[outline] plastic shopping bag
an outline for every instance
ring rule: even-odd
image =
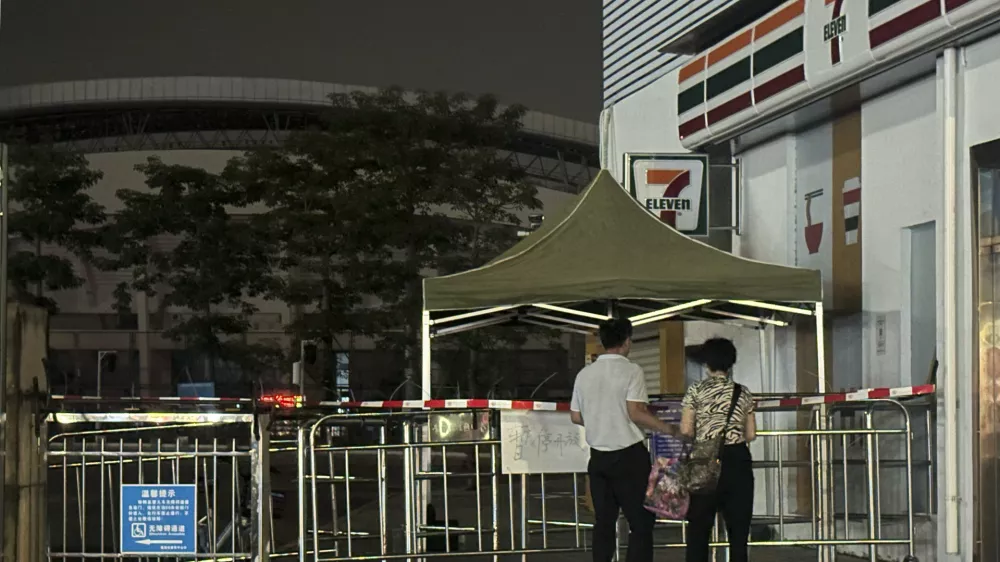
[[[657,458],[654,462],[650,473],[644,503],[645,508],[661,518],[676,520],[683,520],[687,513],[690,500],[689,492],[681,483],[678,473],[679,459]]]

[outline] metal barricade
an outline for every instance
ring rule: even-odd
[[[158,486],[194,485],[195,557],[200,560],[266,560],[270,546],[267,495],[267,433],[260,431],[267,418],[259,419],[253,414],[201,413],[152,414],[148,413],[57,413],[47,417],[47,446],[49,513],[49,560],[116,559],[146,559],[142,555],[122,554],[125,538],[144,545],[157,544],[157,540],[146,538],[146,525],[141,526],[142,535],[130,535],[136,528],[123,528],[127,515],[122,512],[126,485]],[[190,560],[192,555],[174,557],[158,553],[157,560]],[[191,531],[182,527],[172,529],[176,535]]]
[[[585,474],[502,475],[499,411],[465,410],[332,413],[283,410],[267,416],[236,413],[62,413],[49,415],[41,442],[46,444],[50,560],[139,559],[138,555],[122,554],[122,486],[127,484],[196,486],[196,560],[321,561],[418,559],[455,556],[495,557],[584,552],[590,547],[593,517],[588,501]],[[930,519],[921,514],[933,511],[933,454],[931,409],[921,410],[892,399],[822,406],[783,414],[787,419],[759,432],[755,455],[758,503],[751,540],[752,549],[780,549],[783,560],[832,560],[839,552],[874,559],[902,559],[918,550],[916,528]],[[686,541],[686,523],[660,520],[654,538],[657,548],[681,548]],[[718,525],[712,539],[717,551],[726,547],[724,526]],[[621,532],[619,548],[626,548],[627,532]]]
[[[583,552],[589,547],[593,518],[587,502],[585,474],[501,475],[498,411],[452,410],[443,412],[339,413],[298,422],[295,438],[271,453],[295,455],[298,475],[297,490],[300,499],[296,540],[282,543],[275,557],[317,562],[322,561],[428,558],[444,556],[495,556]],[[781,549],[786,560],[832,560],[839,552],[900,560],[915,554],[913,483],[920,469],[932,470],[931,460],[914,461],[910,410],[895,400],[880,400],[799,411],[810,421],[805,427],[760,430],[759,440],[769,444],[769,454],[757,456],[758,494],[777,497],[776,508],[755,511],[752,549]],[[659,521],[654,536],[657,548],[685,547],[686,524],[681,521]],[[724,526],[717,524],[712,545],[717,549],[727,547]],[[898,485],[890,492],[883,482],[890,471],[899,471]],[[889,442],[895,442],[899,456],[888,456]],[[767,479],[778,482],[777,490],[760,486]],[[805,456],[796,454],[798,441],[804,443]],[[625,549],[627,533],[620,533],[620,547]],[[882,507],[892,497],[892,514]],[[933,478],[920,476],[921,481],[932,487]],[[797,491],[788,484],[795,482],[807,486]],[[933,451],[930,442],[920,450]],[[931,499],[933,488],[924,491]]]
[[[827,517],[830,522],[827,531],[833,539],[852,541],[853,548],[841,548],[845,553],[867,557],[872,562],[880,558],[905,559],[915,557],[917,548],[918,523],[928,525],[934,502],[934,459],[932,410],[928,404],[905,404],[891,399],[879,399],[861,403],[843,403],[830,408],[827,413],[829,425],[843,428],[846,432],[829,443],[833,453],[831,480],[826,486],[834,497]],[[918,498],[915,490],[918,481],[923,491]],[[925,535],[932,535],[934,531],[932,526]]]
[[[521,521],[512,477],[503,486],[499,472],[499,442],[496,438],[495,412],[466,410],[443,413],[386,413],[334,414],[300,424],[297,435],[299,511],[298,548],[286,548],[275,557],[294,556],[303,561],[409,558],[418,553],[443,554],[507,554],[519,552],[515,521]]]

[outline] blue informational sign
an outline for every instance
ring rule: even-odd
[[[156,555],[196,555],[197,514],[195,485],[121,485],[121,554]]]
[[[676,458],[682,453],[683,443],[681,440],[662,434],[653,434],[651,438],[651,453],[654,458]],[[668,423],[680,424],[681,415],[681,402],[657,402],[651,404],[651,408],[658,418]]]

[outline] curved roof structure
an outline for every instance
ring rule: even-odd
[[[300,108],[309,111],[326,105],[331,94],[376,90],[369,87],[296,80],[217,76],[170,76],[80,80],[6,87],[0,87],[0,116],[31,116],[71,110],[76,111],[107,108],[116,106],[192,108],[196,106],[264,107]],[[524,130],[532,133],[595,145],[599,142],[597,125],[529,110],[524,119]]]

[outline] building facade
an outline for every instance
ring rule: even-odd
[[[802,330],[774,333],[771,376],[758,375],[758,336],[732,334],[740,343],[742,370],[736,376],[763,392],[813,391],[937,384],[934,424],[934,490],[920,549],[923,558],[938,560],[996,560],[1000,549],[996,489],[998,462],[996,300],[997,196],[1000,160],[1000,115],[992,86],[1000,84],[1000,2],[993,0],[829,0],[673,2],[621,0],[605,3],[605,105],[601,125],[602,163],[622,180],[624,156],[630,153],[679,153],[728,149],[736,172],[731,250],[744,257],[822,270],[828,321],[827,355],[830,389],[817,389],[806,365],[815,360],[815,346]],[[689,341],[716,328],[696,327],[687,334]]]

